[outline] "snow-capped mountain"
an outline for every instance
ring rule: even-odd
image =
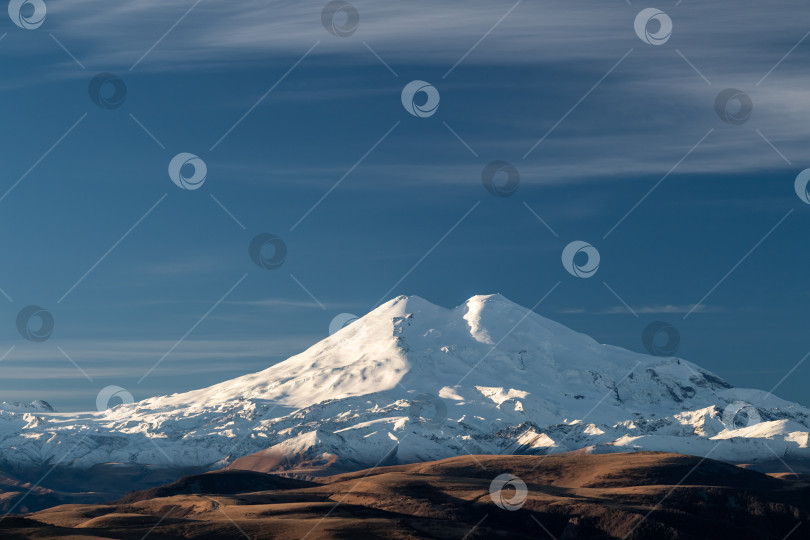
[[[330,460],[341,469],[369,467],[380,463],[411,462],[468,454],[551,453],[587,448],[595,452],[657,450],[700,455],[731,461],[770,460],[776,456],[809,457],[810,409],[758,390],[734,389],[718,376],[682,359],[649,356],[606,345],[545,318],[498,295],[475,296],[454,310],[436,306],[418,297],[396,297],[296,356],[262,371],[191,392],[157,397],[99,412],[59,413],[45,408],[0,407],[0,448],[4,460],[19,467],[58,463],[81,467],[110,463],[221,467],[240,457],[267,449],[278,455]]]

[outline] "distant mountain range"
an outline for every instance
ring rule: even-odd
[[[475,296],[454,309],[442,308],[416,296],[394,298],[297,355],[267,369],[195,391],[152,398],[100,412],[58,413],[45,403],[0,407],[0,447],[4,470],[16,475],[54,465],[79,471],[93,467],[199,468],[205,470],[231,467],[296,472],[305,477],[391,464],[421,462],[471,454],[546,454],[584,449],[592,454],[649,450],[706,456],[735,463],[809,458],[810,409],[761,391],[734,388],[718,376],[682,359],[648,356],[598,342],[497,295]]]

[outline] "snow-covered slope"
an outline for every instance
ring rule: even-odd
[[[682,359],[647,356],[603,344],[517,305],[499,295],[476,296],[454,309],[445,309],[417,297],[397,297],[296,356],[263,371],[190,392],[153,398],[101,412],[65,413],[0,406],[0,448],[4,460],[20,466],[57,462],[81,467],[110,462],[221,467],[239,457],[269,448],[280,455],[335,459],[342,468],[370,467],[380,463],[411,462],[474,453],[551,453],[587,448],[591,451],[664,450],[735,461],[768,460],[776,456],[809,457],[810,410],[761,391],[734,389],[719,377]]]

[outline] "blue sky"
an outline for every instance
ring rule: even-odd
[[[325,2],[141,1],[110,5],[96,0],[50,1],[41,27],[21,30],[8,17],[0,25],[3,173],[0,184],[0,243],[8,261],[0,271],[4,325],[0,367],[0,400],[45,399],[61,410],[93,408],[98,391],[111,383],[126,388],[138,399],[207,385],[275,363],[326,336],[331,318],[342,312],[364,314],[384,297],[414,293],[440,305],[456,306],[472,295],[497,292],[530,307],[556,286],[535,311],[612,344],[642,351],[641,333],[651,321],[666,320],[681,332],[679,355],[714,371],[737,386],[771,389],[807,354],[809,207],[793,192],[796,175],[807,167],[808,74],[810,15],[790,2],[669,2],[655,6],[672,18],[673,36],[660,47],[645,43],[634,33],[633,20],[644,5],[616,0],[559,4],[528,2],[351,2],[361,17],[356,33],[335,37],[320,22]],[[559,254],[573,240],[585,240],[600,250],[601,266],[594,277],[582,280],[565,273]],[[207,163],[208,177],[198,190],[181,190],[168,178],[168,162],[180,152],[194,153]],[[424,119],[410,115],[401,104],[401,91],[412,79],[430,82],[442,96],[437,113]],[[25,341],[14,326],[18,311],[30,304],[42,306],[55,317],[53,336],[40,343]],[[259,233],[277,234],[289,248],[284,265],[275,271],[258,268],[248,256],[248,244]],[[520,185],[512,197],[493,197],[480,181],[483,167],[495,159],[510,163],[520,172]],[[738,88],[752,98],[753,114],[742,126],[724,123],[714,111],[715,96],[726,88]],[[122,106],[108,111],[89,99],[88,84],[101,71],[119,76],[128,89]],[[777,395],[805,403],[810,366],[803,362],[778,386]]]

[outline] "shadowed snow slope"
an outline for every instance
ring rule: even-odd
[[[809,409],[760,391],[735,389],[715,375],[682,359],[647,356],[597,342],[496,295],[475,296],[455,309],[442,308],[417,297],[397,297],[298,355],[262,371],[191,392],[153,398],[101,412],[55,413],[43,408],[0,408],[0,443],[5,461],[22,466],[56,462],[82,467],[108,462],[223,467],[237,458],[266,449],[282,458],[327,461],[347,469],[445,458],[463,454],[552,453],[586,448],[592,452],[655,450],[701,455],[732,461],[766,460],[778,456],[808,457]]]

